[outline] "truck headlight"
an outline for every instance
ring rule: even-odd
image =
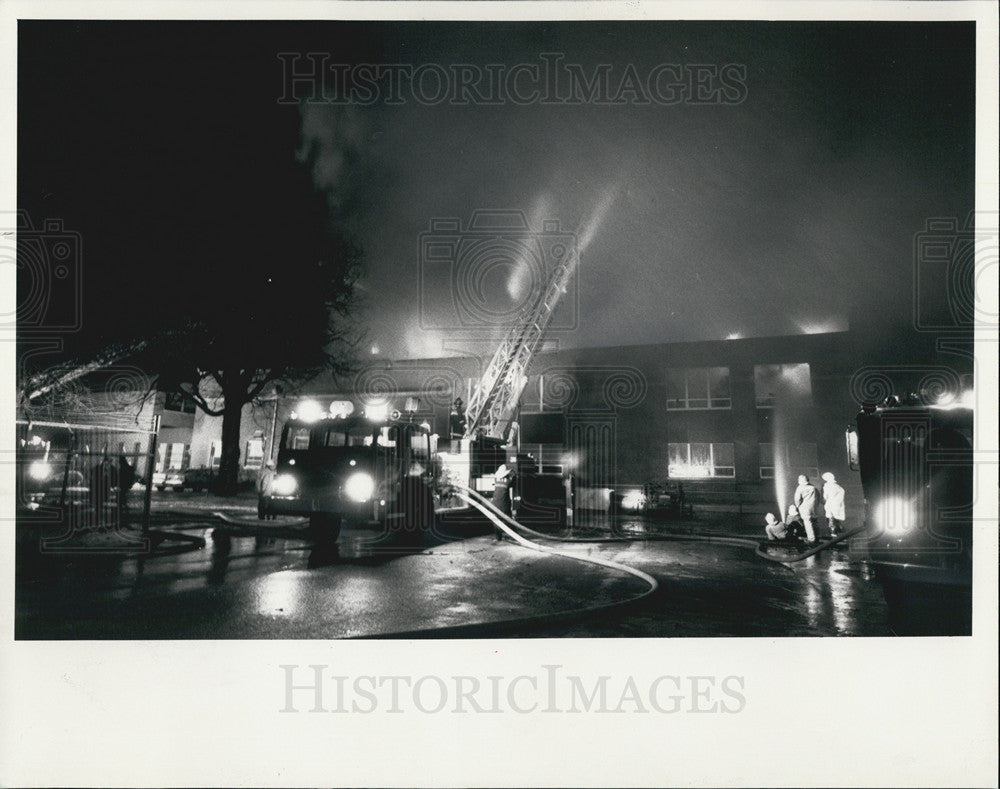
[[[50,464],[44,461],[35,461],[30,464],[28,471],[30,477],[35,480],[42,481],[48,479],[51,473],[51,468]]]
[[[271,491],[273,495],[282,496],[291,496],[296,492],[298,485],[296,478],[290,474],[279,474],[273,481]]]
[[[344,490],[347,497],[356,502],[363,502],[369,500],[373,495],[375,488],[375,484],[373,479],[369,474],[362,472],[358,472],[349,477],[345,484]]]
[[[899,498],[891,498],[881,501],[876,511],[876,522],[881,529],[890,534],[900,535],[910,530],[914,525],[914,514],[912,505],[906,500]]]

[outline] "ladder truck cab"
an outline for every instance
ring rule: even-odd
[[[947,632],[957,634],[971,631],[973,463],[973,410],[960,403],[939,406],[925,405],[912,396],[904,400],[890,396],[881,405],[865,404],[856,419],[856,429],[847,430],[848,450],[851,468],[859,471],[863,489],[868,558],[881,585],[892,616],[917,617],[943,615]],[[915,632],[921,623],[910,621],[906,629]]]
[[[308,516],[314,536],[335,541],[345,520],[362,525],[377,526],[397,540],[419,541],[421,534],[432,526],[434,511],[433,487],[437,475],[434,441],[426,425],[395,419],[372,419],[361,416],[327,417],[306,421],[293,416],[283,427],[275,472],[270,494],[262,503],[263,513]]]

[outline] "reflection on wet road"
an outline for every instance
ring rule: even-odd
[[[569,559],[538,554],[488,536],[427,544],[423,551],[374,552],[372,532],[345,529],[337,546],[312,546],[294,529],[278,527],[247,529],[217,527],[188,530],[206,536],[206,548],[144,559],[133,556],[18,556],[16,636],[22,638],[342,638],[480,625],[474,636],[591,636],[600,637],[889,635],[881,592],[863,563],[846,550],[827,551],[791,567],[761,560],[745,547],[683,540],[562,544],[568,552],[595,555],[633,566],[658,578],[660,590],[635,605],[615,607],[585,618],[543,619],[548,615],[626,601],[643,591],[643,585],[632,577]],[[535,621],[492,628],[490,624],[535,617]]]

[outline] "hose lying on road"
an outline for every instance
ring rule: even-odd
[[[658,583],[654,577],[638,569],[605,559],[562,551],[527,540],[513,529],[510,524],[523,529],[527,529],[503,513],[491,502],[470,489],[455,485],[452,489],[455,495],[479,511],[496,527],[522,547],[538,552],[589,563],[632,575],[647,584],[648,588],[638,595],[619,601],[577,609],[503,620],[391,633],[379,634],[374,638],[405,639],[430,637],[437,638],[460,637],[487,637],[496,636],[513,627],[519,630],[536,625],[549,624],[569,618],[587,617],[595,613],[632,605],[654,593],[658,588]]]
[[[575,543],[620,543],[640,541],[694,541],[750,548],[762,559],[782,564],[792,564],[810,557],[864,531],[863,526],[818,544],[792,556],[777,556],[769,553],[767,543],[752,538],[717,535],[687,535],[665,534],[633,536],[588,537],[561,537],[539,532],[521,523],[497,508],[492,501],[476,491],[463,486],[453,486],[458,496],[482,513],[499,529],[523,546],[552,553],[557,552],[523,538],[520,534],[526,534],[538,539],[554,542]],[[588,558],[592,562],[635,574],[649,582],[656,583],[652,577],[624,565]],[[234,518],[220,511],[213,511],[211,516],[230,525],[239,526],[255,525]],[[298,518],[280,525],[296,531],[308,525],[308,519]],[[777,543],[774,547],[787,547],[786,543]],[[269,529],[280,528],[277,524],[270,524]],[[577,555],[559,554],[581,559]]]
[[[829,540],[820,542],[816,545],[811,547],[806,550],[791,557],[781,558],[770,556],[767,552],[767,547],[770,547],[770,543],[757,543],[756,555],[768,560],[786,563],[801,561],[865,531],[867,527],[862,526],[857,528],[836,536]]]
[[[467,488],[467,492],[477,499],[482,505],[487,505],[512,528],[515,528],[536,538],[559,542],[578,543],[601,543],[647,541],[695,541],[752,548],[757,556],[766,560],[782,564],[789,564],[801,561],[864,531],[866,527],[860,527],[837,536],[830,540],[821,542],[805,551],[791,556],[778,556],[770,555],[761,540],[744,537],[733,537],[721,535],[685,535],[663,534],[652,535],[576,538],[554,536],[535,531],[495,508],[490,501],[477,492]],[[788,543],[776,543],[774,547],[786,547]],[[504,529],[505,533],[511,533],[509,529]]]
[[[293,526],[308,525],[308,518],[304,517],[298,517],[290,518],[279,523],[276,521],[266,521],[259,519],[254,520],[248,519],[237,519],[221,511],[212,511],[212,516],[225,522],[235,525],[250,525]]]
[[[518,544],[528,549],[594,564],[630,574],[644,581],[650,587],[647,591],[632,600],[637,600],[650,594],[658,588],[658,583],[654,577],[638,569],[614,561],[562,551],[527,540],[511,527],[517,527],[546,539],[546,537],[525,527],[499,510],[490,501],[468,488],[455,486],[455,491],[458,496],[481,512],[498,528]]]

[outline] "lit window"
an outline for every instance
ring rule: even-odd
[[[246,442],[245,459],[244,468],[252,470],[261,468],[263,464],[263,453],[264,443],[262,439],[251,439]]]
[[[720,409],[731,409],[731,397],[728,367],[711,367],[709,368],[674,369],[667,370],[667,410]]]
[[[213,440],[210,445],[209,456],[209,467],[213,469],[218,469],[221,464],[221,441],[217,440]]]
[[[186,447],[184,443],[170,443],[168,468],[174,470],[183,468]]]
[[[711,478],[735,478],[734,452],[733,443],[668,443],[668,473],[671,478],[682,479]]]

